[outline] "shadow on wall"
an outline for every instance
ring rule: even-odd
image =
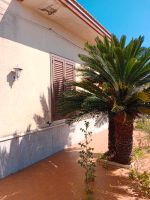
[[[95,118],[95,125],[98,129],[99,128],[103,125],[107,123],[108,123],[108,118],[107,114],[103,113],[105,114],[101,113],[100,115]]]
[[[12,70],[7,76],[7,81],[10,87],[12,88],[13,85],[15,81],[14,74],[14,72]]]
[[[2,10],[2,12],[0,16],[0,37],[25,45],[29,46],[33,48],[38,49],[42,51],[47,52],[49,52],[42,48],[44,48],[44,45],[39,45],[39,42],[35,41],[35,34],[33,34],[33,31],[35,30],[30,31],[32,25],[32,29],[34,29],[35,27],[36,34],[38,30],[38,32],[40,37],[42,36],[44,27],[43,27],[39,25],[35,21],[35,24],[31,19],[31,21],[27,18],[19,14],[18,16],[18,12],[15,12],[16,9],[23,11],[22,8],[23,9],[21,0],[4,0],[0,5],[0,10]],[[27,22],[29,26],[28,29],[28,31],[24,31],[24,27],[21,30],[21,27],[18,27],[18,24],[20,24],[20,20],[23,25],[23,27],[24,25],[25,27]],[[50,33],[50,29],[49,31],[48,28],[45,28],[45,31]],[[17,32],[15,31],[17,30],[21,31],[20,35],[19,36]],[[21,34],[24,37],[20,37]],[[25,13],[26,15],[29,13]]]
[[[34,122],[35,121],[38,128],[42,128],[47,127],[51,125],[51,110],[50,112],[51,104],[51,92],[49,87],[48,89],[48,102],[47,102],[45,95],[40,96],[40,101],[42,109],[43,116],[42,114],[42,116],[35,114],[33,118],[34,118]]]
[[[37,13],[33,14],[33,10],[31,10],[25,6],[24,5],[23,0],[22,2],[18,0],[4,0],[6,1],[2,1],[2,7],[0,4],[0,10],[2,10],[2,14],[0,16],[0,37],[19,43],[47,53],[52,52],[59,55],[65,56],[69,59],[75,60],[74,59],[74,55],[76,60],[80,61],[79,57],[78,56],[79,50],[81,54],[85,51],[76,46],[72,44],[72,42],[67,39],[62,38],[62,36],[56,33],[54,27],[54,31],[50,26],[49,28],[49,22],[45,27],[45,23],[41,25],[42,21],[42,19],[40,24],[39,22],[39,18],[36,18],[36,14],[37,14],[38,17],[38,11]],[[64,48],[65,46],[65,50],[64,52]],[[72,51],[70,50],[72,47]],[[64,54],[66,55],[61,55]]]
[[[60,125],[62,126],[53,127],[45,129],[19,137],[14,134],[14,138],[7,140],[1,141],[0,144],[0,179],[5,177],[20,170],[37,162],[62,150],[67,146],[71,146],[72,141],[72,137],[69,134],[74,131],[74,126]]]

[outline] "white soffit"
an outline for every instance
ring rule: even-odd
[[[86,41],[93,42],[96,36],[102,37],[86,23],[81,19],[77,16],[70,10],[57,0],[24,0],[23,3],[24,4],[33,9],[40,14],[60,25],[70,32],[74,34],[80,38]]]

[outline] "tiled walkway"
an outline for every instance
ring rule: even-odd
[[[83,172],[80,167],[77,163],[79,146],[76,146],[71,149],[61,152],[19,172],[4,179],[0,181],[0,200],[84,200],[84,180]],[[127,176],[127,171],[122,169],[116,169],[113,167],[106,169],[99,165],[97,167],[95,187],[95,195],[94,200],[142,200],[142,198],[137,197],[137,195],[133,192],[131,188],[131,184]],[[95,149],[95,153],[107,151],[107,131],[102,132],[102,133],[94,135],[92,145]]]

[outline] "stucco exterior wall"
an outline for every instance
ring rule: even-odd
[[[0,179],[6,176],[30,165],[67,147],[80,141],[83,137],[79,129],[83,126],[83,122],[73,124],[70,127],[63,122],[54,122],[50,127],[40,130],[37,118],[47,121],[51,119],[51,94],[50,90],[52,81],[50,73],[51,69],[51,55],[54,54],[66,58],[75,62],[77,67],[80,63],[78,56],[79,53],[84,53],[83,46],[86,41],[82,40],[58,25],[38,14],[29,8],[24,6],[15,0],[0,0]],[[22,69],[21,75],[18,80],[13,80],[12,72],[15,67],[23,68]],[[94,121],[91,121],[91,128],[94,133],[101,130],[94,127]]]
[[[64,124],[59,124],[59,125],[36,132],[17,137],[9,138],[0,141],[0,179],[5,177],[20,170],[37,162],[53,154],[71,146],[72,145],[77,143],[82,140],[84,135],[83,134],[80,130],[81,127],[83,127],[84,122],[80,122],[72,125],[73,126],[68,126]],[[96,128],[94,125],[94,121],[90,120],[91,127],[90,125],[90,127],[93,132],[96,133],[106,128],[106,125],[100,128]]]
[[[45,98],[49,107],[50,103],[50,92],[48,92],[50,85],[50,57],[51,53],[64,57],[78,63],[80,62],[78,55],[79,53],[83,52],[83,46],[84,42],[61,27],[49,20],[37,14],[32,10],[24,6],[15,0],[5,0],[1,6],[3,9],[3,15],[0,22],[0,109],[1,113],[0,122],[0,137],[11,135],[22,132],[25,132],[29,129],[33,130],[37,128],[37,124],[35,123],[34,116],[37,115],[43,117],[43,112],[40,97]],[[11,71],[17,66],[23,69],[20,78],[13,83]]]

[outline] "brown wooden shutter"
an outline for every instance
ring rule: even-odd
[[[75,66],[73,62],[66,61],[65,64],[65,80],[66,82],[70,82],[74,81],[75,77],[75,75],[74,70]],[[69,90],[72,88],[68,86],[64,89]]]
[[[69,86],[65,87],[64,83],[67,82],[73,81],[74,79],[74,63],[70,61],[68,61],[62,58],[56,56],[52,56],[52,71],[53,79],[52,96],[52,119],[53,121],[62,119],[63,118],[59,113],[58,109],[58,105],[60,98],[61,94],[66,90],[71,89]]]
[[[58,108],[58,104],[60,97],[60,96],[64,90],[64,63],[63,59],[61,59],[58,57],[52,57],[52,61],[53,75],[53,82],[52,99],[52,118],[53,120],[57,120],[61,119],[61,116],[59,115]]]

